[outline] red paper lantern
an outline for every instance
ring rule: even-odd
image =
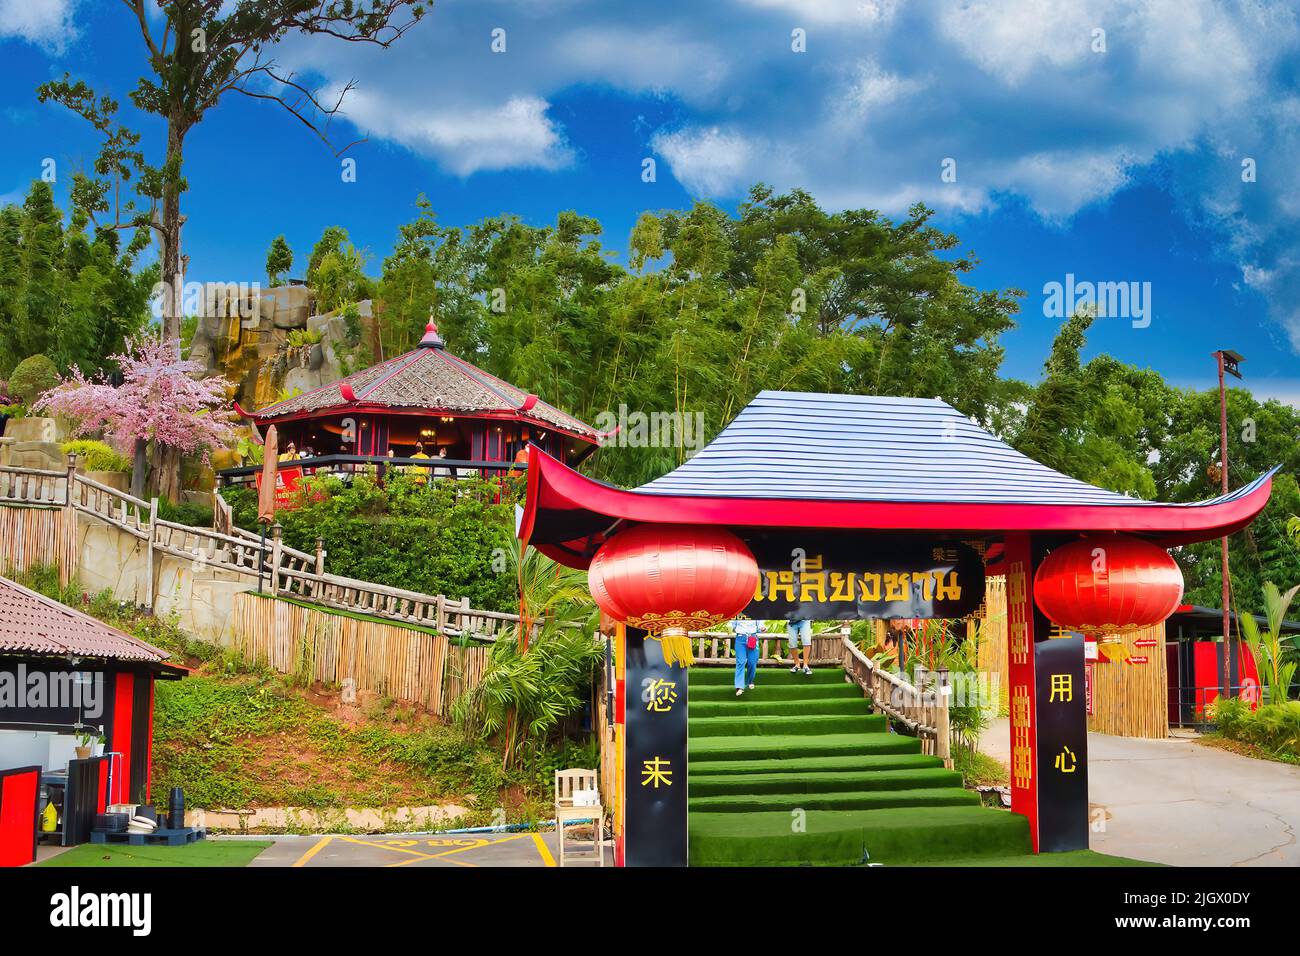
[[[741,539],[720,527],[643,524],[619,532],[598,550],[589,568],[589,589],[598,606],[613,618],[661,637],[668,663],[677,660],[687,667],[692,661],[687,631],[710,628],[737,615],[753,599],[760,576],[754,556]]]
[[[1179,567],[1166,550],[1146,540],[1124,535],[1086,537],[1053,550],[1041,564],[1033,581],[1035,602],[1045,616],[1064,629],[1090,634],[1109,635],[1152,626],[1165,620],[1178,608],[1183,596],[1183,579]]]

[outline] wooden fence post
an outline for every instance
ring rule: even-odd
[[[951,689],[949,685],[950,675],[946,668],[941,668],[936,675],[936,706],[935,717],[937,756],[943,759],[945,768],[952,769],[953,763],[951,752],[950,725],[950,703]]]
[[[76,456],[70,452],[67,457],[66,485],[64,502],[60,522],[60,539],[57,543],[60,584],[66,586],[76,573],[74,563],[77,556],[77,520],[74,500]]]
[[[146,606],[152,613],[155,603],[155,588],[154,584],[155,564],[154,556],[157,533],[158,507],[158,497],[153,497],[150,502],[150,506],[147,545]]]
[[[323,546],[323,538],[318,536],[316,540],[315,565],[315,572],[318,576],[324,574],[326,552]]]
[[[282,527],[278,521],[272,527],[272,552],[270,572],[270,592],[273,596],[279,594],[279,585],[278,576],[281,565],[282,551]]]

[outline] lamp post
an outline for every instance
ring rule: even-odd
[[[1225,379],[1225,372],[1241,379],[1240,363],[1245,359],[1235,351],[1222,349],[1213,353],[1217,363],[1220,398],[1221,452],[1221,490],[1225,495],[1229,492],[1227,409]],[[1222,557],[1222,623],[1224,650],[1221,694],[1224,701],[1230,697],[1231,689],[1230,597],[1229,552],[1229,540],[1226,535],[1221,539]]]

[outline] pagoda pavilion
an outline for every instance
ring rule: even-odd
[[[626,865],[828,863],[915,858],[928,841],[965,840],[970,853],[995,830],[1037,853],[1087,849],[1090,829],[1087,779],[1088,635],[1144,612],[1165,619],[1182,597],[1182,578],[1166,549],[1240,532],[1266,507],[1273,471],[1224,496],[1192,504],[1137,500],[1069,477],[1021,454],[941,400],[764,391],[704,448],[677,469],[634,490],[619,489],[583,476],[537,447],[530,449],[527,496],[519,538],[564,565],[589,571],[592,595],[613,623],[610,709],[614,744],[604,772],[613,779],[616,862]],[[978,807],[978,797],[951,781],[925,789],[917,776],[895,791],[876,770],[901,737],[873,733],[861,702],[822,703],[817,688],[841,685],[859,650],[844,636],[844,672],[787,674],[784,667],[744,686],[738,666],[733,697],[727,673],[694,668],[670,642],[729,618],[820,620],[950,619],[975,614],[991,576],[1006,578],[1012,815]],[[1060,613],[1063,596],[1072,600],[1078,621]],[[698,684],[700,716],[687,718]],[[921,775],[951,772],[937,763]],[[913,745],[913,766],[926,759]],[[792,813],[806,829],[792,831]]]
[[[575,466],[599,446],[600,434],[591,426],[449,352],[432,321],[417,348],[349,376],[251,412],[235,407],[263,435],[267,426],[276,425],[281,452],[293,444],[296,456],[325,465],[368,460],[409,460],[417,454],[485,474],[522,465],[529,443],[540,447],[556,459]],[[238,478],[250,468],[223,471],[223,478]]]

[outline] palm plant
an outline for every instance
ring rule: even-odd
[[[1294,649],[1283,645],[1282,630],[1290,605],[1300,589],[1300,584],[1283,594],[1273,582],[1265,582],[1262,587],[1265,605],[1265,620],[1268,630],[1262,632],[1253,615],[1246,613],[1239,616],[1241,631],[1255,658],[1261,681],[1266,686],[1269,703],[1279,703],[1286,700],[1297,666]]]
[[[518,762],[524,741],[541,744],[563,719],[582,705],[581,689],[590,682],[594,668],[604,653],[601,643],[595,638],[596,608],[585,585],[585,573],[560,566],[535,550],[524,551],[517,541],[512,541],[509,556],[519,584],[521,620],[515,627],[503,633],[492,648],[482,681],[458,701],[452,714],[465,730],[486,737],[503,736],[505,766]]]

